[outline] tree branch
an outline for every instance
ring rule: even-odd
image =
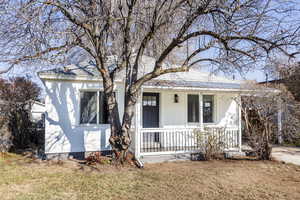
[[[92,30],[92,27],[90,25],[80,21],[81,20],[79,20],[67,10],[66,6],[57,1],[56,2],[50,1],[46,1],[42,3],[46,5],[51,5],[57,7],[64,15],[65,16],[73,23],[77,25],[82,28],[87,30],[90,31]]]

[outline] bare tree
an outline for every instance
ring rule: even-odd
[[[253,94],[242,97],[242,103],[241,107],[244,124],[244,128],[243,132],[246,139],[246,143],[252,148],[256,155],[258,159],[267,160],[271,160],[272,145],[277,138],[278,134],[278,123],[277,119],[278,113],[278,101],[281,95],[277,93],[279,92],[268,91],[263,87],[256,87],[257,90],[261,90],[259,94]]]
[[[20,0],[16,1],[0,0],[0,18],[0,53],[1,61],[11,64],[7,66],[25,65],[34,62],[49,62],[54,64],[63,60],[72,49],[86,51],[94,63],[96,68],[101,74],[106,98],[109,106],[109,121],[111,125],[111,132],[110,143],[116,156],[122,160],[131,142],[130,130],[134,113],[134,107],[139,96],[139,90],[144,83],[163,74],[188,71],[191,67],[206,63],[218,65],[220,69],[225,70],[249,68],[254,64],[276,54],[292,57],[296,55],[299,42],[299,23],[293,19],[298,13],[299,2],[275,0],[135,0],[113,0],[109,1],[99,0]],[[125,95],[124,114],[121,122],[119,114],[116,97],[113,91],[114,79],[121,71],[125,71]],[[144,54],[154,57],[155,61],[152,71],[140,77],[138,75],[141,59]],[[198,43],[190,49],[184,59],[174,65],[172,58],[179,54],[186,44]],[[108,68],[108,58],[113,58],[114,68]]]
[[[266,86],[276,88],[281,90],[280,101],[281,101],[282,117],[282,123],[283,141],[287,143],[293,143],[299,145],[300,143],[300,63],[294,62],[295,63],[290,63],[286,61],[280,60],[276,60],[272,63],[272,67],[269,69],[274,80],[265,83]]]

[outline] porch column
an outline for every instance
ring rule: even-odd
[[[278,131],[277,135],[278,143],[281,144],[282,144],[283,140],[282,139],[282,102],[280,98],[278,101],[278,114],[277,118],[278,126]]]
[[[242,120],[242,114],[241,110],[242,102],[241,95],[239,95],[238,98],[238,129],[239,135],[238,133],[239,139],[239,152],[242,152],[242,122],[241,124]]]
[[[199,116],[200,124],[200,128],[203,132],[204,129],[203,118],[203,97],[202,93],[199,93]]]
[[[140,157],[141,141],[141,131],[142,125],[141,127],[142,122],[141,117],[142,114],[141,110],[142,100],[143,89],[141,88],[140,90],[140,94],[137,102],[135,108],[135,157],[138,158]]]

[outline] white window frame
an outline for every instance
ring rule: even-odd
[[[100,92],[104,92],[104,90],[102,89],[80,89],[78,94],[79,98],[77,99],[79,99],[78,103],[79,107],[79,112],[77,118],[77,125],[80,126],[101,126],[106,125],[104,126],[110,125],[108,124],[110,123],[106,124],[99,123],[99,110],[100,112],[99,104],[99,100]],[[84,92],[96,92],[97,94],[97,122],[95,124],[91,123],[80,123],[81,111],[81,93]],[[116,97],[117,102],[118,100],[118,94],[116,90],[114,90]]]

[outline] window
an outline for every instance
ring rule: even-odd
[[[188,122],[199,122],[199,95],[188,95]]]
[[[80,124],[107,124],[108,122],[108,108],[106,102],[105,100],[104,102],[104,94],[103,92],[91,91],[85,91],[80,93]]]
[[[145,96],[147,95],[143,96],[143,106],[156,106],[157,104],[156,96]]]
[[[213,123],[213,119],[214,105],[214,96],[212,95],[203,95],[203,123]]]

